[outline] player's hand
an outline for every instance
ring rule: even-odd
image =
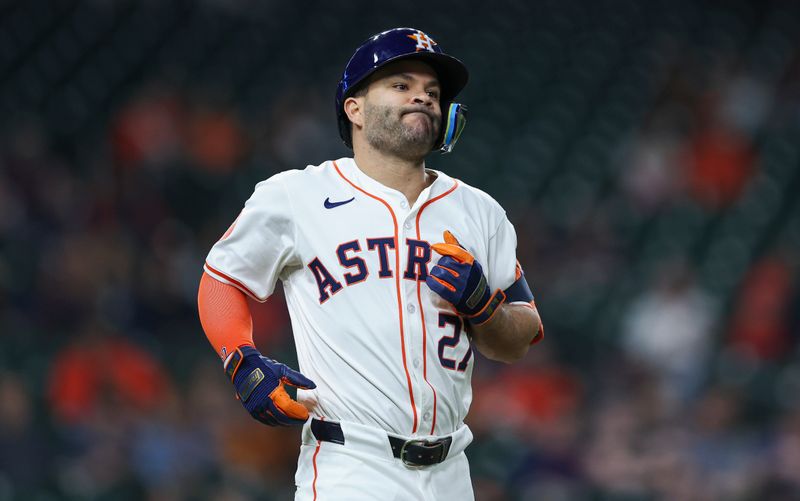
[[[432,249],[442,256],[436,265],[430,271],[426,281],[430,289],[452,304],[459,314],[465,317],[473,324],[479,325],[488,321],[505,299],[505,294],[499,289],[492,294],[481,266],[467,250],[460,245],[458,241],[449,231],[444,231],[444,243],[433,244]]]
[[[299,372],[292,369],[285,365],[263,356],[254,348],[246,345],[240,347],[226,358],[224,369],[236,388],[238,397],[247,411],[258,421],[271,426],[280,426],[301,425],[309,418],[308,410],[289,396],[285,389],[286,384],[305,389],[312,389],[316,387],[315,383]]]

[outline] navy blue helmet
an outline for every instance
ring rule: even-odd
[[[440,139],[435,147],[445,152],[449,152],[463,129],[466,119],[466,107],[452,101],[466,85],[468,78],[468,72],[465,65],[459,60],[444,53],[441,47],[431,38],[422,31],[411,28],[396,28],[376,34],[368,39],[358,47],[347,64],[338,85],[336,96],[336,110],[340,135],[347,147],[352,149],[351,124],[344,111],[343,102],[355,93],[361,83],[377,70],[389,63],[405,59],[414,59],[426,62],[437,72],[440,81],[441,91],[440,103],[443,115],[443,125]]]

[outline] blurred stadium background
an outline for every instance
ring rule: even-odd
[[[454,154],[430,159],[430,165],[483,188],[503,203],[519,233],[519,252],[546,325],[546,339],[520,364],[505,366],[478,359],[474,377],[474,405],[469,420],[477,438],[469,451],[478,500],[800,500],[800,279],[800,4],[789,1],[552,1],[413,3],[211,0],[199,2],[33,0],[0,5],[0,499],[183,500],[291,499],[299,433],[259,426],[238,405],[196,318],[196,288],[206,252],[235,217],[256,182],[278,171],[348,155],[336,132],[332,98],[342,66],[362,39],[385,28],[408,25],[423,29],[467,64],[473,77],[461,100],[470,106],[470,122]],[[283,300],[279,292],[265,305],[254,305],[257,344],[267,354],[294,364],[294,347]]]

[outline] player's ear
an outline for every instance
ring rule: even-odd
[[[344,111],[351,122],[356,125],[362,128],[364,124],[363,111],[363,97],[348,97],[343,104]]]

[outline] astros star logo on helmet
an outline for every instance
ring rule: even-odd
[[[426,50],[430,52],[434,52],[433,45],[437,45],[435,41],[429,37],[425,33],[418,31],[414,35],[406,35],[417,42],[416,51]]]

